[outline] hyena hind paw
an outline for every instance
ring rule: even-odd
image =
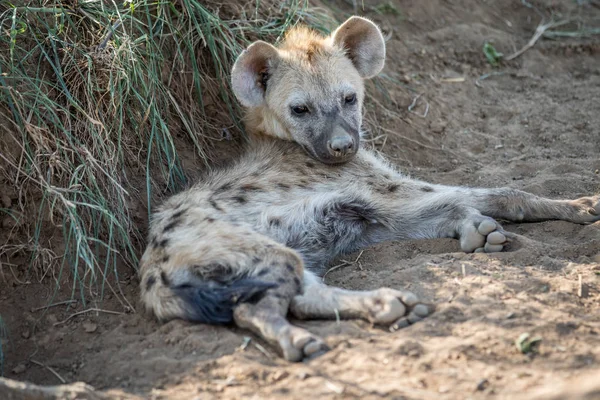
[[[298,362],[303,360],[315,358],[325,353],[330,350],[326,343],[319,337],[301,328],[293,326],[290,326],[289,330],[286,330],[279,339],[279,343],[284,357],[287,361]]]
[[[394,331],[417,322],[430,315],[433,311],[433,306],[420,302],[417,296],[410,292],[385,288],[381,288],[371,292],[369,297],[364,301],[367,309],[367,319],[373,323],[377,324],[390,326],[390,330]]]

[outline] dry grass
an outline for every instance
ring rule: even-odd
[[[136,268],[147,220],[157,199],[184,187],[188,183],[181,159],[182,148],[193,149],[196,159],[208,164],[212,140],[220,139],[224,129],[235,137],[243,137],[238,108],[229,88],[228,70],[238,53],[254,39],[277,40],[286,29],[301,20],[327,31],[328,16],[308,8],[306,1],[300,0],[219,3],[193,0],[112,2],[99,0],[81,1],[50,0],[45,2],[22,1],[0,4],[0,184],[5,201],[0,206],[0,220],[6,228],[0,237],[1,274],[14,273],[8,261],[18,259],[30,267],[16,274],[41,280],[51,276],[57,284],[70,282],[73,297],[101,299],[108,289],[129,306],[119,288],[118,267],[123,264]]]

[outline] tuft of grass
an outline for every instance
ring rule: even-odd
[[[0,3],[0,185],[10,188],[8,195],[16,201],[12,207],[0,211],[14,219],[5,235],[0,235],[0,258],[25,257],[29,266],[27,273],[41,279],[50,274],[58,284],[69,281],[72,297],[102,298],[106,289],[113,292],[125,307],[130,307],[119,288],[118,269],[123,264],[136,268],[147,221],[156,199],[187,186],[187,178],[182,166],[181,149],[193,149],[194,157],[209,165],[211,143],[226,129],[241,138],[240,112],[229,87],[229,69],[235,58],[247,44],[256,39],[279,40],[285,31],[299,21],[304,21],[322,31],[328,31],[333,23],[324,13],[309,9],[306,0],[260,0],[241,6],[235,1],[222,3],[193,0],[127,0],[119,2],[96,0],[73,2],[50,0],[35,8],[24,1]]]
[[[551,39],[568,38],[588,38],[596,35],[600,35],[600,28],[584,27],[578,29],[570,31],[566,30],[548,30],[543,33],[543,37]]]

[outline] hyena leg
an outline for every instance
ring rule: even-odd
[[[456,234],[460,241],[462,250],[466,252],[498,252],[503,250],[508,241],[509,233],[505,232],[495,218],[518,222],[525,221],[529,222],[551,220],[562,220],[583,224],[590,223],[600,220],[600,196],[585,197],[574,200],[558,200],[548,199],[510,188],[488,189],[476,189],[454,188],[445,187],[436,196],[432,196],[433,201],[424,201],[423,204],[433,205],[433,209],[442,205],[450,211],[447,226],[451,226],[457,223]],[[443,234],[450,235],[442,230]]]
[[[368,291],[353,291],[327,286],[320,279],[310,272],[304,272],[304,293],[294,296],[290,306],[290,311],[293,316],[299,319],[310,319],[321,318],[332,319],[338,317],[345,319],[352,319],[357,318],[364,319],[376,324],[390,325],[390,329],[395,330],[421,320],[431,313],[431,307],[419,302],[416,296],[410,292],[385,288]]]
[[[298,253],[248,228],[205,216],[197,212],[188,211],[182,212],[176,211],[176,217],[187,216],[188,221],[174,224],[173,217],[157,218],[151,233],[153,238],[143,257],[140,270],[141,278],[142,299],[147,308],[163,321],[176,318],[199,322],[224,324],[234,322],[239,326],[251,330],[278,348],[286,359],[296,361],[326,349],[324,341],[305,330],[291,325],[285,320],[291,299],[302,291],[303,263]]]
[[[501,252],[508,241],[509,234],[492,218],[483,215],[476,208],[464,204],[463,200],[458,196],[454,197],[442,192],[434,195],[428,195],[405,201],[386,212],[388,220],[370,227],[367,241],[373,238],[372,242],[378,242],[386,240],[415,239],[458,238],[463,252]]]
[[[475,189],[455,187],[436,186],[423,193],[413,192],[414,196],[408,196],[410,200],[401,200],[385,213],[393,219],[389,223],[393,228],[387,232],[392,239],[421,238],[435,238],[452,237],[460,239],[461,249],[466,252],[495,252],[502,251],[510,235],[492,218],[500,218],[513,221],[535,221],[558,219],[581,223],[590,223],[600,219],[600,196],[582,198],[575,200],[554,200],[543,198],[513,189]],[[374,241],[381,241],[378,234],[385,236],[385,229],[372,228]]]
[[[541,197],[518,190],[507,188],[499,188],[497,189],[469,189],[464,197],[467,203],[480,211],[483,215],[517,222],[526,221],[531,222],[549,220],[563,220],[583,224],[590,223],[600,220],[600,195],[585,197],[573,200],[554,200]]]
[[[291,300],[296,295],[302,291],[302,272],[295,268],[288,268],[292,265],[288,261],[285,268],[270,269],[260,278],[275,282],[279,285],[267,291],[262,299],[255,303],[241,303],[234,310],[234,319],[237,326],[249,329],[269,342],[280,350],[284,358],[289,361],[300,361],[304,358],[317,355],[329,349],[322,339],[304,329],[291,325],[286,318]]]

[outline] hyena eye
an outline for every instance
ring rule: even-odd
[[[344,101],[346,105],[352,105],[356,103],[356,94],[351,94],[346,96],[345,95]]]
[[[291,107],[293,114],[300,116],[305,114],[309,111],[307,107],[305,106],[293,106]]]

